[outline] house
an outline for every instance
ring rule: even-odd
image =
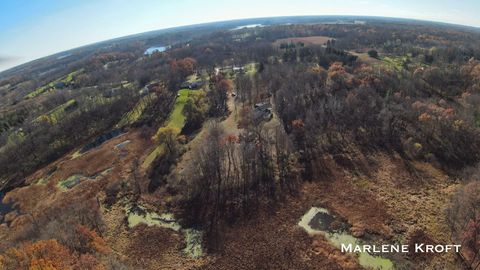
[[[234,72],[235,73],[244,73],[245,71],[245,67],[243,66],[238,66],[232,65],[234,66],[226,66],[218,68],[215,68],[215,74],[218,75],[220,73]]]
[[[253,118],[256,123],[259,123],[263,121],[267,121],[267,122],[273,118],[273,111],[271,105],[267,100],[266,102],[264,102],[258,103],[254,105],[253,116]]]
[[[181,84],[181,88],[187,88],[191,90],[196,90],[201,88],[204,84],[204,82],[200,81],[195,81],[193,82],[184,82]]]
[[[154,92],[159,91],[161,86],[160,82],[152,82],[148,84],[139,91],[139,94],[143,96],[144,95],[148,95],[150,93]]]
[[[192,82],[189,87],[189,89],[198,89],[200,88],[205,84],[201,81],[194,81],[196,82]]]
[[[239,73],[243,73],[245,72],[245,68],[242,66],[233,66],[232,70],[235,72]]]
[[[146,87],[145,87],[143,88],[139,91],[139,94],[142,96],[148,95],[149,93],[149,89]]]
[[[120,90],[120,88],[116,87],[118,88],[113,88],[104,92],[103,95],[103,97],[110,98],[119,94]]]
[[[64,82],[63,82],[59,81],[61,82],[57,82],[54,84],[54,88],[57,89],[62,89],[66,87],[68,85]]]

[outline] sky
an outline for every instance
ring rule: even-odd
[[[480,9],[480,0],[320,0],[246,0],[236,1],[214,0],[84,0],[0,0],[0,71],[48,55],[96,42],[143,32],[178,26],[209,22],[247,18],[307,15],[360,15],[420,19],[480,27],[480,17],[477,13]]]

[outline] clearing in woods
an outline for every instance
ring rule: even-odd
[[[280,46],[280,44],[298,43],[302,43],[306,45],[326,45],[329,40],[333,40],[335,39],[330,37],[324,36],[311,36],[307,37],[297,37],[289,38],[279,39],[274,42],[274,45],[279,46]]]
[[[183,109],[188,99],[191,92],[198,91],[202,90],[196,90],[182,89],[178,91],[178,97],[177,97],[172,111],[165,126],[168,127],[173,127],[180,131],[182,130],[185,124],[185,117],[183,114]],[[147,168],[155,158],[163,152],[163,145],[159,145],[147,156],[142,166],[142,167]]]

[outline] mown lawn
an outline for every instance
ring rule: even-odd
[[[176,99],[175,104],[173,110],[170,115],[168,120],[166,126],[171,127],[178,128],[176,129],[180,130],[184,127],[185,123],[185,119],[186,119],[182,112],[185,105],[188,99],[189,94],[194,91],[196,91],[197,90],[182,89],[178,91],[179,96]]]
[[[172,127],[180,132],[184,128],[186,118],[183,114],[183,109],[189,97],[189,94],[196,91],[201,91],[199,90],[182,89],[178,91],[179,97],[178,95],[175,101],[174,107],[165,125],[164,126],[168,127]],[[147,157],[142,165],[143,168],[148,168],[155,158],[163,153],[164,146],[161,144],[154,149]]]
[[[250,63],[246,65],[245,66],[245,70],[246,74],[251,76],[255,75],[256,71],[257,73],[257,67],[256,69],[257,64],[255,63]]]

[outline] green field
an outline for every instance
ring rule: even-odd
[[[387,57],[383,57],[382,60],[386,65],[391,67],[399,71],[404,69],[404,67],[410,63],[411,63],[411,59],[407,56],[402,56],[398,57],[392,56],[385,56]]]
[[[197,90],[182,89],[178,91],[179,96],[176,99],[175,104],[173,110],[170,115],[166,126],[168,127],[172,127],[176,128],[180,130],[182,129],[185,123],[185,117],[182,112],[185,105],[188,99],[191,92],[195,92]]]
[[[398,71],[411,67],[426,67],[428,66],[421,62],[416,58],[413,58],[409,55],[399,56],[395,56],[389,55],[391,56],[386,56],[381,58],[381,60],[385,66],[389,67]]]
[[[63,104],[58,106],[45,114],[42,115],[36,118],[35,121],[39,121],[43,120],[48,122],[53,123],[57,122],[66,112],[69,108],[72,108],[77,105],[77,101],[73,99],[70,100]]]
[[[54,83],[52,82],[48,84],[39,88],[38,88],[34,91],[26,95],[25,98],[30,99],[28,98],[33,98],[40,95],[54,87]]]
[[[65,76],[60,78],[45,85],[26,95],[25,98],[28,99],[33,98],[42,94],[54,88],[56,83],[62,82],[66,84],[67,85],[72,83],[74,79],[74,77],[84,71],[81,69],[70,73]]]
[[[180,132],[183,128],[185,124],[185,117],[182,112],[185,105],[188,99],[190,94],[196,92],[201,91],[199,90],[182,89],[178,91],[179,97],[178,95],[175,101],[174,107],[166,123],[163,127],[172,127]],[[164,146],[161,144],[154,149],[147,157],[141,167],[147,168],[153,161],[158,156],[162,154],[164,150]]]
[[[257,64],[255,63],[250,63],[245,65],[245,70],[246,74],[251,76],[255,74],[257,71]]]

